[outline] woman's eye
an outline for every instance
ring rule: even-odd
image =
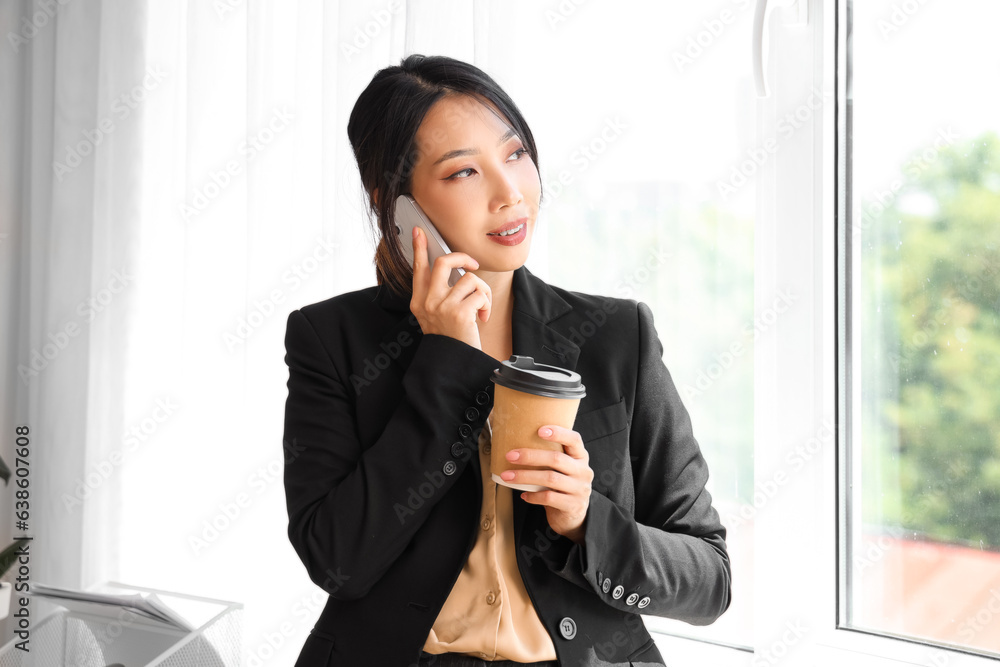
[[[511,155],[525,154],[529,153],[528,152],[527,149],[523,147],[522,147],[518,149]],[[517,158],[520,159],[520,156]]]
[[[474,171],[471,167],[463,170],[456,172],[444,180],[460,180],[467,177],[459,176],[466,172],[470,172]],[[515,161],[520,160],[523,155],[528,154],[527,148],[521,147],[512,153],[511,156],[518,156]]]

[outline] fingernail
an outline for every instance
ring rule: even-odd
[[[515,451],[510,451],[512,452],[508,452],[507,456],[508,460],[512,461],[516,461],[519,457],[520,456],[519,452]]]
[[[515,476],[514,472],[510,471],[505,471],[501,473],[502,480],[503,479],[507,481],[512,480]]]
[[[544,429],[541,429],[540,433],[542,437],[547,437],[551,436],[552,432],[551,429],[547,428],[542,428]]]
[[[413,238],[416,239],[418,235],[419,229],[420,228],[414,227],[413,230]]]

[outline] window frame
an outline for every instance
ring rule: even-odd
[[[771,94],[756,101],[757,138],[773,136],[780,118],[801,103],[805,90],[822,91],[823,107],[758,171],[754,277],[755,313],[760,313],[783,287],[796,291],[797,305],[754,345],[754,476],[757,489],[783,467],[789,452],[815,434],[818,425],[833,422],[833,439],[823,442],[807,465],[760,508],[755,518],[755,550],[754,653],[691,636],[652,632],[665,658],[677,665],[716,664],[725,667],[781,664],[842,665],[848,660],[856,667],[922,666],[983,667],[998,665],[998,659],[960,648],[846,627],[847,578],[844,567],[850,558],[848,469],[858,464],[849,454],[857,426],[851,416],[859,398],[852,369],[852,335],[857,327],[851,288],[859,268],[852,260],[852,194],[849,189],[851,136],[848,78],[848,0],[800,0],[771,11],[764,66]],[[804,1],[809,22],[804,26],[795,24]],[[809,630],[800,638],[788,629],[796,624]]]

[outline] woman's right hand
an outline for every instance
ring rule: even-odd
[[[412,294],[410,309],[416,317],[423,333],[444,335],[460,340],[477,349],[482,349],[476,317],[487,323],[491,311],[492,293],[488,284],[470,271],[479,268],[478,262],[468,254],[460,252],[452,252],[437,258],[432,268],[428,266],[425,237],[423,231],[415,226],[413,242],[414,257]],[[463,267],[467,272],[452,286],[447,285],[452,268]]]

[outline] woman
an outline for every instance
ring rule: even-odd
[[[644,303],[572,292],[544,283],[525,268],[542,195],[533,136],[513,101],[484,71],[451,58],[413,55],[377,73],[353,108],[347,131],[381,236],[375,258],[378,284],[290,312],[285,341],[289,371],[284,438],[288,536],[313,581],[331,595],[297,662],[297,666],[498,665],[665,665],[639,615],[648,614],[708,625],[729,608],[730,570],[723,528],[705,486],[709,473],[667,368],[650,310]],[[519,493],[491,481],[487,418],[493,403],[492,371],[514,353],[580,373],[586,388],[573,429],[542,424],[539,436],[562,444],[562,452],[515,449],[520,463],[544,468],[515,471],[513,482],[548,487],[546,491]],[[429,265],[425,237],[415,234],[412,270],[396,235],[393,204],[400,193],[411,193],[453,251]],[[448,276],[458,266],[466,271],[451,288]]]

